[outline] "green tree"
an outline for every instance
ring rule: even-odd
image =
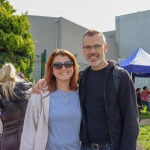
[[[5,63],[9,62],[13,64],[16,68],[18,72],[23,72],[29,80],[33,80],[32,74],[33,70],[34,60],[34,44],[31,33],[30,32],[30,24],[28,20],[27,13],[28,12],[23,13],[20,15],[16,15],[16,10],[10,4],[7,0],[0,0],[0,67]]]

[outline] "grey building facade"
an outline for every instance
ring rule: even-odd
[[[51,17],[37,16],[33,16],[29,15],[28,17],[31,25],[31,32],[33,36],[33,40],[35,41],[35,59],[34,70],[33,75],[36,82],[41,78],[41,54],[45,50],[47,50],[47,59],[51,51],[57,48],[62,48],[68,50],[75,55],[81,70],[81,69],[85,68],[88,64],[85,59],[82,50],[82,41],[83,35],[87,29],[66,19],[62,17]],[[116,30],[114,31],[103,32],[106,38],[108,45],[108,51],[106,54],[106,59],[109,60],[113,59],[119,61],[127,57],[140,47],[149,53],[150,53],[150,46],[149,42],[150,32],[150,10],[146,11],[140,12],[115,17]],[[144,81],[144,84],[147,84],[147,82]]]
[[[66,19],[61,17],[57,18],[53,17],[33,16],[28,15],[28,17],[31,27],[31,32],[33,36],[33,39],[35,43],[35,59],[33,77],[34,75],[35,82],[39,80],[41,77],[41,52],[42,54],[44,50],[47,50],[47,60],[49,56],[49,55],[54,49],[58,48],[62,48],[68,50],[75,55],[79,65],[79,69],[81,70],[87,66],[88,65],[84,57],[82,50],[82,41],[83,35],[87,29],[70,21]],[[117,60],[118,56],[116,50],[116,46],[115,31],[110,31],[112,32],[108,32],[104,33],[106,37],[106,39],[109,45],[109,50],[106,55],[106,59],[113,59]]]
[[[136,50],[139,48],[142,48],[149,53],[150,53],[150,44],[149,40],[150,34],[150,10],[146,11],[140,12],[120,16],[116,16],[115,20],[116,26],[116,41],[118,45],[119,55],[120,58],[124,58],[129,56],[130,55]]]
[[[146,10],[148,11],[145,11],[129,14],[115,17],[116,29],[116,41],[119,54],[118,60],[121,60],[128,57],[129,56],[135,51],[139,48],[143,48],[144,50],[150,54],[150,44],[149,40],[150,34],[150,10]],[[135,80],[135,85],[136,87],[140,87],[142,89],[144,85],[148,86],[150,89],[150,78],[142,78],[136,77]]]
[[[31,32],[33,36],[33,39],[35,43],[35,59],[34,70],[33,74],[35,81],[39,80],[41,77],[41,53],[45,50],[47,50],[47,58],[48,58],[50,53],[55,49],[58,48],[62,48],[68,50],[75,55],[78,61],[84,66],[85,61],[83,55],[81,55],[82,51],[81,50],[82,43],[82,38],[83,34],[86,30],[86,28],[80,26],[65,19],[60,17],[60,18],[47,17],[39,16],[28,16],[30,24],[31,24]]]

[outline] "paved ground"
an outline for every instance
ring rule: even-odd
[[[136,150],[144,150],[146,149],[142,148],[137,142],[137,146]]]
[[[140,125],[150,125],[150,119],[143,119],[140,121]]]

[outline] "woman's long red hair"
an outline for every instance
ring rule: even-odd
[[[53,62],[55,57],[59,55],[64,56],[68,56],[71,61],[73,61],[73,69],[74,71],[72,76],[70,80],[70,90],[77,90],[77,86],[78,74],[78,65],[76,59],[73,54],[72,55],[69,51],[62,49],[57,49],[53,51],[50,56],[46,64],[46,71],[45,78],[48,88],[49,91],[52,92],[56,90],[57,89],[57,85],[55,76],[53,74]]]

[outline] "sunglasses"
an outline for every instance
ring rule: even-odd
[[[62,69],[63,65],[65,68],[71,68],[73,66],[73,62],[71,61],[67,61],[63,63],[59,62],[54,63],[53,66],[56,70]]]

